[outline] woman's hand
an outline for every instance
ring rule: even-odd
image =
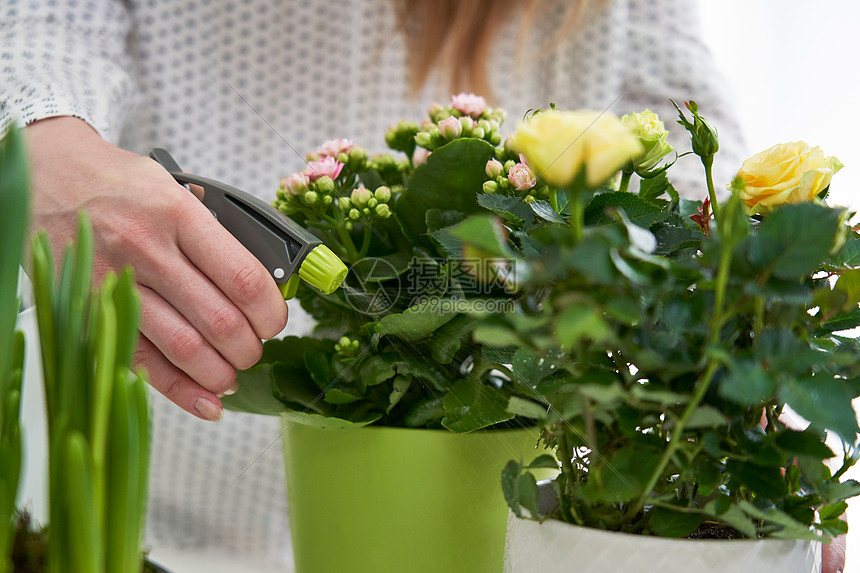
[[[69,116],[36,121],[25,129],[32,163],[33,195],[33,230],[46,229],[59,262],[64,246],[73,240],[79,210],[86,210],[93,224],[95,245],[94,280],[99,283],[109,270],[120,271],[125,265],[133,266],[142,301],[141,333],[135,363],[148,369],[151,384],[179,406],[202,419],[219,420],[223,410],[218,395],[234,389],[237,369],[246,369],[258,361],[262,352],[261,340],[277,335],[287,323],[287,308],[276,284],[261,263],[225,230],[201,203],[154,161],[106,143],[86,122]]]

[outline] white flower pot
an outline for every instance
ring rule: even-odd
[[[508,519],[504,569],[504,573],[691,573],[821,573],[821,544],[817,542],[771,539],[762,541],[744,540],[703,540],[673,539],[612,532],[578,526],[552,519],[541,522],[518,518],[510,511]]]

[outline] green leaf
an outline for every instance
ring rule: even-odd
[[[469,316],[459,315],[438,329],[433,335],[430,343],[431,353],[434,360],[442,364],[449,364],[453,359],[455,354],[460,348],[462,343],[473,329],[476,321]]]
[[[738,480],[751,491],[765,498],[772,499],[777,499],[787,494],[786,485],[782,474],[778,467],[766,467],[730,459],[727,462],[727,468],[734,478]]]
[[[548,202],[541,200],[537,200],[529,204],[530,207],[535,214],[542,219],[549,222],[563,225],[567,223],[565,219],[558,213],[554,210]]]
[[[350,267],[350,271],[355,274],[361,284],[368,282],[381,282],[395,278],[407,272],[412,266],[414,260],[410,253],[396,252],[395,253],[379,257],[366,257],[356,262]]]
[[[315,351],[307,351],[304,356],[304,362],[306,370],[316,385],[320,390],[324,391],[330,387],[336,377],[331,362],[333,352]]]
[[[709,502],[705,506],[704,511],[719,520],[731,526],[748,538],[754,539],[757,538],[756,529],[749,516],[744,513],[736,503],[729,503],[729,499],[725,497],[720,497]]]
[[[375,326],[375,333],[395,336],[407,342],[414,342],[426,338],[440,327],[454,318],[458,313],[454,311],[442,309],[432,301],[427,301],[417,306],[411,307],[401,313],[385,315]]]
[[[516,396],[510,396],[506,410],[512,414],[532,419],[541,420],[545,418],[547,414],[547,406]]]
[[[842,211],[814,203],[785,204],[769,213],[759,227],[757,235],[750,239],[748,255],[750,262],[757,268],[783,279],[792,279],[801,277],[818,268],[833,249],[842,227]]]
[[[402,193],[395,204],[394,211],[402,223],[404,231],[417,243],[430,246],[425,234],[427,230],[424,214],[430,209],[456,210],[467,214],[477,212],[481,209],[475,198],[481,190],[486,177],[485,168],[486,162],[494,156],[494,148],[487,142],[476,139],[465,138],[456,140],[436,150],[428,157],[427,161],[416,169],[409,182],[408,188]]]
[[[366,426],[378,420],[382,415],[378,413],[369,413],[363,414],[354,420],[348,420],[343,418],[323,416],[316,413],[287,410],[281,414],[284,419],[291,424],[296,423],[319,429],[336,431],[353,429]]]
[[[790,378],[782,381],[778,392],[780,399],[787,403],[799,414],[817,426],[832,430],[848,443],[855,443],[859,431],[855,412],[851,404],[852,395],[847,383],[843,380],[828,378],[824,375],[794,379]]]
[[[834,452],[824,443],[824,438],[811,431],[798,431],[787,429],[776,435],[776,443],[778,447],[793,455],[809,456],[818,459],[825,459],[835,456]]]
[[[228,410],[266,415],[278,415],[284,412],[286,408],[283,403],[274,396],[272,389],[271,364],[258,364],[250,369],[238,372],[237,379],[240,387],[235,394],[222,397],[223,407]]]
[[[774,508],[769,509],[767,512],[763,512],[748,501],[742,501],[738,504],[743,511],[754,518],[778,525],[782,528],[770,534],[772,537],[815,541],[819,540],[819,536],[810,528],[796,520],[787,514]]]
[[[520,504],[528,510],[532,519],[540,519],[540,513],[538,507],[539,490],[534,475],[529,472],[525,472],[520,475],[518,480],[519,500]]]
[[[443,231],[475,249],[482,255],[488,257],[510,258],[512,254],[507,244],[506,231],[498,218],[493,216],[480,215],[471,217],[451,227],[446,228]]]
[[[535,213],[529,205],[517,197],[495,194],[477,194],[477,200],[478,204],[500,216],[507,222],[520,226],[525,225],[530,226],[535,217]]]
[[[680,538],[684,538],[688,536],[698,528],[705,519],[701,514],[685,512],[680,510],[676,511],[664,506],[651,508],[649,515],[654,532],[661,537]]]
[[[654,176],[640,179],[640,186],[638,196],[643,200],[651,202],[667,192],[671,185],[669,182],[665,169]]]
[[[324,400],[328,403],[335,405],[341,405],[353,403],[362,399],[361,397],[344,391],[338,388],[332,388],[325,392]]]
[[[559,470],[559,465],[557,460],[554,455],[547,454],[542,454],[527,464],[526,469],[550,469]]]
[[[27,171],[28,163],[21,133],[16,129],[10,129],[0,141],[0,197],[2,197],[2,209],[0,209],[0,398],[5,394],[5,375],[11,370],[10,363],[12,357],[13,337],[18,311],[17,285],[20,262],[27,233],[29,180]]]
[[[391,353],[372,356],[362,364],[360,371],[360,376],[363,382],[368,386],[372,386],[377,385],[395,376],[395,367],[398,362],[397,354]]]
[[[522,508],[519,497],[519,478],[521,470],[520,464],[513,460],[509,460],[503,469],[501,478],[502,490],[504,497],[513,513],[518,517],[522,518]]]
[[[689,429],[715,427],[725,425],[729,422],[723,413],[711,406],[704,405],[696,408],[690,416],[685,427]]]
[[[743,406],[754,406],[768,400],[772,396],[776,386],[776,382],[770,374],[755,363],[745,361],[736,363],[734,367],[729,370],[728,374],[722,377],[719,384],[719,392],[720,396]]]
[[[612,339],[612,332],[603,318],[602,313],[587,304],[583,300],[583,304],[573,304],[564,309],[557,317],[555,331],[555,335],[560,345],[565,348],[573,348],[582,340],[590,340],[600,342]]]
[[[819,516],[822,521],[832,519],[838,518],[844,514],[848,507],[847,502],[841,500],[840,502],[832,503],[824,507],[819,510]]]
[[[412,381],[411,378],[400,376],[393,381],[393,389],[389,396],[389,404],[386,410],[386,414],[390,414],[393,408],[398,404],[409,389]]]
[[[443,403],[445,412],[445,416],[442,421],[443,426],[458,433],[468,433],[504,421],[512,419],[514,415],[506,411],[507,400],[504,394],[497,388],[489,386],[471,378],[465,378],[455,383],[444,399]]]
[[[661,207],[643,199],[636,195],[626,192],[605,192],[596,195],[586,207],[585,216],[588,225],[607,225],[616,223],[615,218],[610,214],[613,210],[622,209],[631,223],[640,227],[647,229],[653,224],[670,216],[669,211],[664,211]]]

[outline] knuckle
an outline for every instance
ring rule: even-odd
[[[252,367],[261,359],[263,351],[262,343],[258,340],[256,344],[252,347],[240,357],[238,359],[235,365],[238,370],[245,370]],[[232,379],[230,383],[232,385]]]
[[[238,298],[240,302],[249,302],[258,298],[265,292],[266,283],[269,279],[268,275],[263,273],[256,265],[248,264],[238,270],[234,276],[231,284],[233,291]]]
[[[210,328],[213,335],[219,339],[232,338],[240,332],[245,322],[244,316],[234,306],[224,306],[213,314],[210,318]]]
[[[190,328],[181,328],[174,332],[168,342],[168,346],[169,352],[175,362],[179,364],[186,364],[197,358],[205,349],[206,345],[202,337],[197,331]]]

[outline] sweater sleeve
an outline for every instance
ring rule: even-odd
[[[40,119],[57,116],[75,116],[87,122],[107,140],[116,143],[125,117],[133,105],[136,92],[133,61],[129,47],[131,19],[123,0],[0,0],[0,133],[14,122],[28,124]]]
[[[625,79],[627,89],[618,104],[622,113],[650,108],[663,120],[670,133],[669,140],[680,154],[691,150],[690,135],[677,122],[678,114],[669,100],[674,100],[684,110],[683,101],[693,100],[698,103],[702,116],[718,131],[721,146],[714,163],[714,182],[718,194],[725,195],[725,190],[747,154],[728,83],[717,70],[712,55],[703,41],[697,5],[687,0],[629,0],[627,49]],[[704,170],[698,158],[692,155],[681,157],[673,171],[673,183],[680,193],[691,199],[704,199]]]

